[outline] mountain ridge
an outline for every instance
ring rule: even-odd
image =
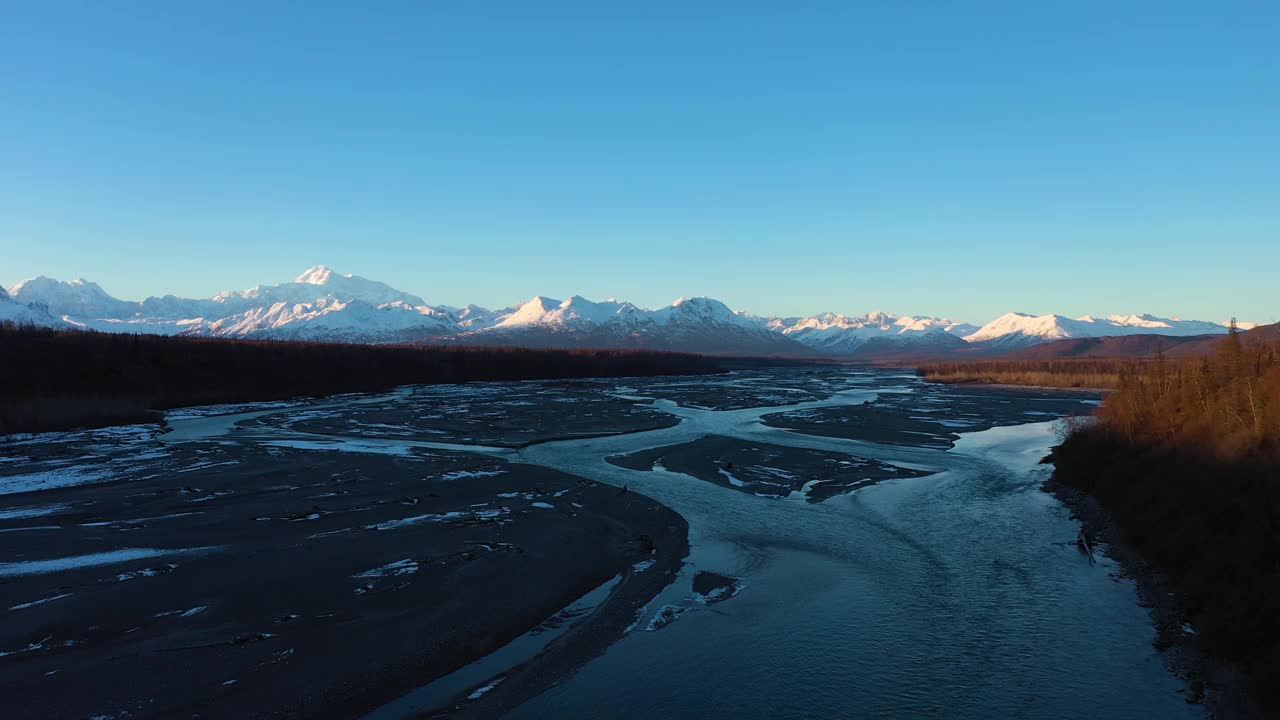
[[[24,322],[115,332],[368,343],[422,343],[564,347],[608,347],[658,349],[709,353],[887,358],[1001,354],[1058,340],[1148,334],[1175,337],[1225,333],[1225,325],[1143,314],[1075,317],[1009,312],[981,326],[930,316],[910,316],[874,311],[858,316],[827,312],[805,317],[754,316],[709,297],[681,297],[669,305],[649,310],[623,300],[593,301],[576,294],[565,300],[540,295],[508,308],[432,306],[420,297],[375,280],[338,272],[318,264],[288,282],[219,293],[209,298],[151,297],[136,302],[114,298],[96,283],[81,278],[64,282],[43,276],[19,282],[0,301],[0,320],[21,316]]]

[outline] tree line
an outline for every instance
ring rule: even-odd
[[[56,330],[0,324],[0,435],[159,420],[156,410],[182,406],[271,400],[352,392],[376,392],[407,384],[422,384],[710,373],[719,371],[715,361],[698,355],[650,351],[599,349],[551,349],[397,346],[238,340]]]
[[[928,363],[917,366],[916,373],[930,382],[1018,385],[1048,387],[1105,389],[1118,387],[1122,373],[1135,371],[1147,361],[1115,358],[1089,358],[1083,359],[961,361]]]
[[[1189,613],[1205,651],[1242,669],[1267,715],[1280,715],[1280,642],[1280,449],[1280,342],[1244,341],[1232,325],[1232,332],[1202,358],[1171,362],[1160,355],[1150,362],[1121,365],[1115,391],[1107,396],[1090,423],[1077,423],[1054,453],[1057,479],[1094,495],[1152,566],[1166,575]]]

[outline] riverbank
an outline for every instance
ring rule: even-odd
[[[450,708],[449,715],[456,718],[489,718],[501,716],[549,688],[566,680],[589,661],[599,656],[633,628],[639,615],[677,575],[689,553],[688,525],[681,516],[667,508],[633,492],[626,492],[617,497],[631,496],[638,516],[631,521],[640,526],[639,520],[648,514],[642,525],[657,534],[641,536],[640,550],[649,547],[649,552],[622,568],[620,581],[603,605],[532,659],[503,673],[501,682],[487,691],[475,698],[475,690],[463,696]]]
[[[1273,613],[1268,611],[1274,597],[1268,587],[1268,567],[1253,561],[1268,548],[1250,535],[1264,528],[1239,511],[1240,503],[1265,502],[1260,498],[1250,499],[1245,487],[1264,488],[1267,479],[1256,475],[1253,482],[1202,459],[1193,459],[1150,448],[1145,449],[1109,442],[1100,433],[1076,432],[1046,460],[1055,465],[1055,474],[1043,487],[1069,508],[1104,553],[1119,565],[1124,576],[1134,580],[1141,604],[1150,610],[1155,633],[1151,644],[1161,651],[1168,668],[1186,682],[1186,701],[1203,704],[1212,717],[1228,720],[1264,718],[1277,701],[1271,681],[1276,650]],[[1194,476],[1195,488],[1182,484]]]
[[[1152,645],[1160,651],[1166,668],[1186,684],[1182,692],[1187,703],[1203,705],[1210,717],[1220,720],[1259,720],[1264,717],[1248,698],[1243,679],[1238,672],[1206,656],[1195,642],[1195,628],[1190,625],[1187,611],[1176,599],[1167,577],[1150,566],[1119,529],[1110,515],[1094,498],[1051,477],[1042,489],[1059,500],[1081,524],[1093,544],[1094,552],[1104,554],[1119,566],[1118,577],[1134,582],[1139,605],[1149,610],[1154,631]]]

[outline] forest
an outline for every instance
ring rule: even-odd
[[[1138,372],[1143,360],[1115,358],[1089,358],[1085,359],[956,361],[920,364],[915,368],[918,375],[931,382],[952,383],[997,384],[1068,388],[1108,389],[1118,387],[1123,372]]]
[[[1189,614],[1204,651],[1243,670],[1268,716],[1280,716],[1280,635],[1280,438],[1280,343],[1246,340],[1234,330],[1203,357],[1173,361],[1159,356],[1146,363],[1120,363],[1114,387],[1090,422],[1077,423],[1054,454],[1057,479],[1093,495],[1151,566],[1166,575]]]
[[[711,373],[720,371],[715,361],[698,355],[647,351],[394,346],[234,340],[53,330],[0,324],[0,434],[46,431],[160,420],[159,410],[183,406],[273,400],[340,393],[384,391],[400,385],[519,380]]]

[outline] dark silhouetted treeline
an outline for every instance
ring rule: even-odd
[[[550,379],[708,373],[719,370],[713,361],[691,354],[611,350],[536,350],[515,348],[423,347],[252,341],[66,331],[16,327],[0,325],[0,434],[41,431],[158,420],[155,410],[192,405],[260,401],[351,392],[380,391],[407,384],[453,383],[482,380]]]
[[[1041,360],[997,360],[942,362],[917,365],[916,373],[930,382],[957,383],[996,384],[1073,388],[1118,388],[1122,372],[1144,361],[1120,359],[1091,358],[1085,359]]]
[[[1093,494],[1153,567],[1166,574],[1189,612],[1206,652],[1242,667],[1268,716],[1280,716],[1280,592],[1280,344],[1244,340],[1234,332],[1199,360],[1173,362],[1162,359],[1126,368],[1096,414],[1096,423],[1078,425],[1054,454],[1058,480]]]

